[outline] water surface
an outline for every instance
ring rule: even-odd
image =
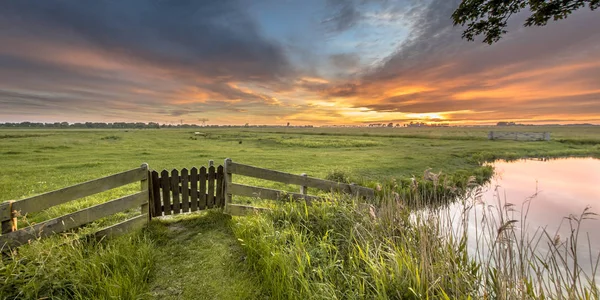
[[[550,160],[522,160],[511,162],[493,162],[496,174],[491,183],[482,189],[481,198],[476,201],[474,207],[469,214],[468,228],[470,253],[481,253],[483,249],[477,249],[476,239],[484,234],[491,235],[482,230],[482,216],[486,213],[488,217],[499,208],[508,203],[514,204],[510,217],[520,222],[514,223],[517,233],[526,233],[532,236],[543,227],[552,238],[556,238],[563,243],[572,230],[566,217],[573,215],[580,216],[586,207],[590,207],[592,212],[600,213],[600,160],[589,158],[566,158]],[[589,274],[600,251],[600,220],[586,220],[581,224],[578,254],[582,268]],[[452,216],[459,216],[463,206],[458,203],[451,206],[450,211]],[[538,247],[539,253],[548,252],[548,239],[544,238]],[[452,221],[454,229],[460,231],[460,221],[458,217]],[[522,222],[521,217],[527,213],[526,222]],[[497,219],[497,212],[493,215]],[[595,277],[599,278],[600,274]]]

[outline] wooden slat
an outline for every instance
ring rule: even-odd
[[[180,191],[179,186],[179,174],[178,170],[174,169],[171,173],[171,189],[173,206],[173,214],[178,214],[180,213],[180,209],[179,192]]]
[[[161,178],[162,200],[163,205],[162,210],[164,214],[165,215],[171,215],[171,197],[170,195],[171,185],[169,173],[166,169],[161,172]]]
[[[214,207],[215,203],[215,199],[214,195],[215,189],[215,167],[211,165],[208,169],[208,182],[207,203],[207,207],[210,208]]]
[[[147,171],[141,168],[139,168],[89,181],[46,193],[20,200],[14,202],[12,209],[18,211],[23,215],[30,213],[38,212],[57,205],[105,191],[148,178],[147,177]],[[7,216],[0,215],[3,218]],[[0,219],[1,222],[6,219]]]
[[[14,203],[14,201],[7,201],[0,203],[0,217],[3,221],[0,222],[1,224],[1,229],[0,233],[5,234],[16,230],[16,218],[13,218],[12,211],[12,203]]]
[[[219,207],[224,207],[223,183],[224,177],[223,170],[223,166],[218,166],[216,176],[216,193],[215,198],[216,206]]]
[[[207,206],[207,197],[206,193],[207,179],[207,171],[205,167],[204,166],[200,168],[199,177],[199,209],[202,210],[206,208]]]
[[[28,240],[32,240],[50,235],[50,234],[63,232],[111,215],[132,208],[138,207],[147,201],[148,197],[148,191],[141,192],[97,205],[69,214],[63,216],[39,223],[35,225],[0,236],[0,249],[5,244],[11,247],[17,246],[27,242]]]
[[[152,193],[152,199],[154,208],[153,212],[152,217],[157,216],[161,216],[162,214],[161,201],[160,184],[160,180],[159,175],[157,171],[152,171],[151,175]]]
[[[190,171],[190,201],[190,210],[193,212],[198,210],[198,169],[194,166]]]
[[[185,167],[181,171],[181,189],[180,187],[181,193],[181,207],[182,213],[186,213],[189,212],[190,203],[189,202],[190,195],[189,182],[188,171]]]
[[[302,176],[293,174],[256,167],[232,162],[230,165],[229,171],[234,174],[253,177],[273,181],[315,188],[326,191],[342,192],[352,194],[356,194],[367,197],[374,197],[374,190],[365,187],[346,184],[306,176]]]
[[[148,223],[148,215],[140,215],[116,224],[105,228],[99,231],[94,234],[97,238],[111,237],[119,235],[141,228]]]
[[[233,204],[228,204],[226,207],[226,212],[231,215],[234,216],[243,216],[251,214],[259,213],[265,211],[269,211],[269,209],[265,208],[256,207],[243,205]]]
[[[319,197],[308,195],[303,195],[303,194],[287,192],[279,190],[264,188],[232,183],[228,186],[228,191],[234,195],[244,196],[249,197],[257,197],[257,198],[274,200],[289,199],[290,196],[294,200],[306,199],[308,201],[313,201],[319,199]]]

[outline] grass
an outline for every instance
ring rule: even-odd
[[[228,156],[237,162],[288,172],[341,181],[362,183],[380,189],[380,201],[367,204],[350,199],[336,199],[308,208],[291,203],[277,208],[273,214],[235,219],[213,212],[154,222],[149,230],[95,244],[80,237],[86,233],[136,214],[135,210],[100,220],[76,234],[70,233],[27,245],[3,260],[0,270],[0,298],[127,298],[189,298],[208,297],[217,299],[254,298],[295,299],[303,296],[338,298],[449,298],[484,294],[473,286],[478,279],[486,284],[488,295],[494,290],[488,282],[498,281],[482,270],[491,266],[467,259],[459,237],[450,241],[441,239],[443,224],[427,216],[415,224],[409,222],[411,212],[431,198],[441,203],[465,193],[469,184],[481,183],[491,176],[492,169],[481,165],[485,161],[529,157],[590,156],[600,157],[600,129],[596,127],[515,127],[507,130],[552,131],[553,142],[487,141],[487,128],[388,128],[356,129],[321,128],[251,128],[247,129],[203,128],[207,137],[193,137],[193,130],[0,130],[0,201],[22,198],[137,167],[144,161],[157,170],[205,165],[210,158],[219,164]],[[27,222],[38,222],[138,191],[140,185],[132,184],[27,216]],[[234,182],[295,191],[296,187],[236,176]],[[403,208],[391,208],[397,199],[403,199]],[[255,204],[254,199],[234,199]],[[565,284],[563,291],[574,290]]]
[[[370,204],[354,199],[337,196],[307,207],[304,203],[283,203],[269,213],[237,218],[233,229],[247,252],[249,261],[275,299],[598,299],[600,292],[596,277],[600,254],[596,254],[590,249],[593,267],[592,273],[586,273],[578,262],[581,253],[576,248],[587,245],[580,240],[579,228],[581,224],[596,215],[586,209],[580,216],[569,216],[571,234],[561,239],[545,231],[531,237],[527,236],[522,229],[527,227],[527,214],[523,213],[518,220],[511,218],[510,205],[502,203],[481,222],[474,223],[476,230],[488,232],[477,236],[477,251],[469,253],[468,218],[478,195],[475,189],[463,197],[459,216],[454,216],[447,210],[424,206],[416,210],[405,205],[407,200],[389,193],[377,204]],[[453,218],[463,225],[456,230]],[[541,245],[548,246],[549,252],[541,251]]]
[[[14,251],[9,257],[3,257],[0,263],[0,298],[5,299],[138,299],[147,293],[148,287],[147,283],[154,264],[153,255],[154,243],[138,231],[107,242],[89,241],[80,235],[75,234],[55,236],[21,247],[18,251]]]
[[[244,262],[245,254],[232,232],[230,227],[231,217],[216,211],[208,211],[207,213],[186,215],[154,222],[149,230],[151,238],[156,245],[155,255],[156,267],[150,282],[150,293],[153,298],[168,299],[260,299],[264,298],[260,283],[256,276],[251,272]]]

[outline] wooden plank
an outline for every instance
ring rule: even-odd
[[[223,182],[223,166],[218,166],[216,174],[216,193],[215,198],[216,206],[221,208],[224,207]]]
[[[152,199],[154,207],[153,214],[152,212],[152,217],[158,216],[162,215],[160,186],[160,182],[159,173],[156,171],[152,171],[151,173],[152,195]]]
[[[20,200],[14,202],[12,209],[18,211],[23,215],[29,213],[38,212],[57,205],[105,191],[141,180],[147,178],[147,171],[141,168],[131,170],[89,181],[46,193]],[[0,221],[6,221],[1,218]]]
[[[244,216],[246,215],[269,211],[269,209],[265,208],[256,207],[243,205],[233,204],[228,204],[227,207],[227,213],[233,216]]]
[[[208,168],[208,182],[207,203],[207,207],[210,208],[214,207],[215,203],[215,199],[214,195],[215,189],[215,169],[214,165]]]
[[[99,238],[111,237],[119,235],[141,228],[148,223],[148,215],[140,215],[116,224],[105,228],[99,231],[94,234],[96,238],[101,239]]]
[[[229,158],[226,158],[224,162],[224,187],[225,205],[226,209],[228,205],[232,203],[232,195],[230,191],[228,189],[228,185],[232,183],[232,175],[229,169],[230,169],[230,165],[233,161]]]
[[[198,190],[199,196],[199,209],[202,210],[206,208],[207,206],[207,197],[206,193],[207,177],[207,170],[204,166],[200,168],[199,177],[199,192]]]
[[[374,197],[374,190],[364,187],[347,184],[305,176],[303,176],[266,169],[231,162],[230,169],[231,173],[240,175],[253,177],[267,180],[316,188],[325,191],[343,192],[355,195],[356,194],[366,197]]]
[[[146,178],[142,179],[140,182],[140,189],[142,192],[146,191],[148,196],[149,195],[150,195],[149,185],[149,181],[148,179],[150,178],[148,168],[148,164],[144,162],[141,166],[142,169],[146,171],[147,175]],[[145,202],[140,207],[140,213],[150,217],[150,207],[149,203],[150,197],[148,197]]]
[[[170,194],[171,186],[169,173],[166,169],[161,172],[161,179],[162,199],[163,203],[162,208],[164,215],[170,215],[172,214],[171,203],[171,198]]]
[[[193,212],[198,210],[198,169],[194,166],[190,171],[190,199],[191,197],[190,210]]]
[[[18,246],[31,240],[72,229],[125,210],[138,207],[148,200],[148,191],[141,192],[97,205],[69,214],[63,216],[39,223],[35,225],[16,231],[0,236],[0,245],[7,245],[11,247]]]
[[[179,214],[181,208],[179,198],[179,174],[178,170],[174,169],[173,169],[171,173],[171,189],[173,206],[173,214]]]
[[[181,189],[180,187],[181,193],[181,207],[182,213],[186,213],[189,212],[190,203],[189,202],[190,195],[189,182],[188,171],[185,167],[181,171]]]
[[[294,200],[298,200],[305,199],[310,202],[319,199],[319,197],[308,195],[301,194],[297,193],[287,192],[279,190],[264,188],[232,183],[228,186],[228,191],[234,195],[274,200],[290,199],[290,197]]]
[[[12,210],[13,212],[12,205],[15,201],[6,201],[1,203],[0,204],[0,219],[2,219],[1,224],[1,229],[0,233],[4,234],[15,231],[16,229],[17,222],[13,215]]]

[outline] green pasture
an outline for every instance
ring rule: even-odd
[[[421,178],[426,169],[461,178],[476,175],[483,176],[482,164],[497,159],[515,159],[527,157],[600,156],[600,126],[572,127],[520,127],[458,128],[232,128],[114,130],[40,129],[32,130],[22,129],[0,130],[0,201],[15,200],[138,167],[145,162],[154,170],[207,166],[209,159],[221,165],[226,157],[236,162],[297,174],[306,173],[313,177],[348,180],[373,187],[414,177]],[[51,297],[59,299],[84,298],[193,298],[197,296],[215,299],[284,297],[286,290],[275,290],[293,284],[277,285],[274,281],[264,281],[269,275],[256,269],[273,263],[255,253],[248,253],[247,243],[269,247],[268,240],[253,240],[253,236],[268,220],[230,218],[217,212],[210,212],[170,220],[154,221],[148,230],[112,240],[99,245],[79,241],[73,242],[71,237],[56,237],[27,246],[10,258],[4,257],[0,266],[0,299]],[[139,190],[139,183],[126,186],[52,208],[44,212],[19,219],[19,226],[48,219]],[[552,140],[548,142],[489,141],[486,134],[489,130],[552,132]],[[234,176],[234,182],[286,189],[297,188],[275,183]],[[90,231],[118,221],[138,212],[130,211],[96,222],[82,232]],[[297,290],[287,295],[305,295],[310,291],[318,290],[318,286],[304,287],[294,286]],[[326,287],[330,296],[346,297],[335,290],[336,282],[328,282]],[[105,289],[94,288],[94,281],[109,287]],[[372,287],[361,287],[361,291],[368,294]],[[284,257],[272,252],[272,259]],[[427,291],[426,285],[419,285],[420,291]],[[85,266],[84,261],[91,261],[94,265]],[[65,270],[58,270],[61,260]],[[443,290],[436,290],[436,295],[444,294]],[[106,270],[107,265],[115,269]]]

